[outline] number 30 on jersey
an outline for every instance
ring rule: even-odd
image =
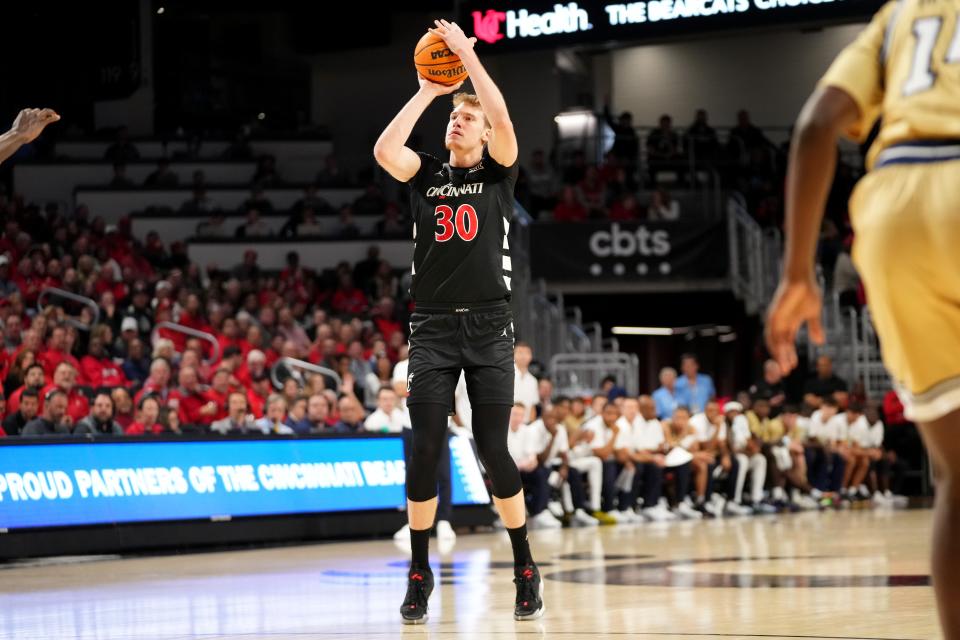
[[[470,204],[461,204],[455,212],[449,205],[438,205],[435,210],[435,216],[437,216],[437,228],[434,239],[438,242],[446,242],[453,238],[455,234],[465,241],[470,242],[477,236],[479,225],[476,211]]]

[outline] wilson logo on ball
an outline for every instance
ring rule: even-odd
[[[448,69],[428,69],[427,72],[428,79],[439,78],[446,80],[459,77],[466,73],[465,66],[461,65],[456,67]]]

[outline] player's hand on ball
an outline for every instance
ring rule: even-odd
[[[24,143],[30,142],[37,138],[47,125],[60,120],[60,116],[54,111],[50,109],[23,109],[17,116],[11,129],[17,137],[21,139]]]
[[[454,54],[460,56],[463,51],[472,50],[477,40],[475,37],[468,37],[458,25],[441,19],[442,20],[435,20],[436,28],[429,29],[430,32],[443,39]]]
[[[816,344],[824,344],[824,332],[821,323],[822,295],[817,284],[812,278],[806,281],[782,281],[776,292],[768,313],[765,331],[767,346],[771,355],[778,363],[785,376],[797,366],[796,335],[800,327],[806,322],[811,340]]]
[[[429,81],[418,74],[417,76],[421,91],[423,91],[433,96],[439,96],[452,93],[457,90],[463,85],[462,81],[452,85],[445,85]]]

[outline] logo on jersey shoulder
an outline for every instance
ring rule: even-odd
[[[406,386],[406,390],[408,394],[410,393],[412,385],[412,381],[414,377],[414,373],[410,373],[407,378]]]
[[[426,192],[426,198],[439,197],[443,198],[450,197],[456,197],[468,194],[474,195],[481,194],[483,190],[483,183],[472,183],[466,184],[456,187],[449,183],[440,187],[430,187]]]

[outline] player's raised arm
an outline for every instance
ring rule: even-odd
[[[22,109],[16,118],[10,130],[0,136],[0,162],[4,161],[12,155],[23,145],[36,139],[47,125],[59,120],[60,116],[51,109]]]
[[[445,41],[452,52],[459,57],[468,73],[487,119],[491,125],[493,133],[487,146],[490,156],[500,164],[507,167],[512,166],[516,161],[518,154],[518,147],[515,133],[504,98],[500,91],[481,63],[474,49],[475,38],[469,38],[456,23],[451,23],[444,20],[437,20],[435,29],[429,30]]]
[[[859,117],[859,109],[853,99],[843,90],[831,86],[818,88],[809,99],[800,113],[791,145],[786,185],[785,259],[782,280],[770,308],[766,326],[766,341],[771,354],[785,373],[791,371],[797,364],[795,344],[796,333],[805,321],[809,324],[811,338],[818,344],[824,340],[820,319],[822,300],[814,271],[816,246],[826,201],[835,170],[837,141],[840,133]]]
[[[374,156],[380,166],[396,179],[402,182],[407,182],[416,174],[420,167],[420,158],[415,152],[405,145],[417,121],[436,96],[452,93],[459,88],[463,82],[446,86],[428,81],[418,76],[420,90],[409,100],[381,134],[374,147]]]

